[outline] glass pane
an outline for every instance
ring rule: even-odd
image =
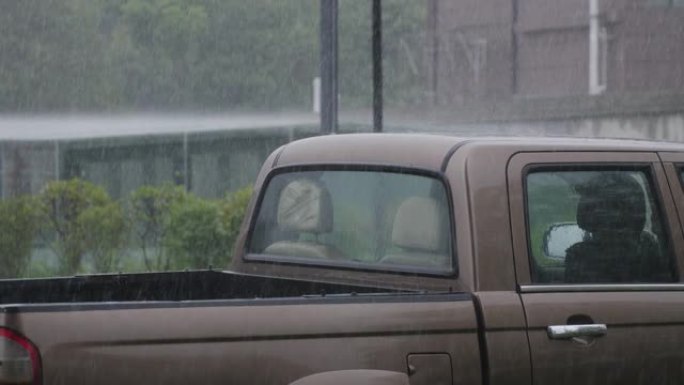
[[[588,171],[534,171],[527,176],[527,195],[530,249],[532,257],[531,261],[534,280],[541,283],[565,282],[572,283],[668,282],[674,279],[672,256],[668,246],[668,240],[659,210],[653,194],[653,188],[647,173],[640,171],[620,171],[616,170]]]
[[[447,200],[444,187],[440,181],[425,176],[369,171],[305,171],[277,175],[268,184],[249,249],[251,253],[279,256],[309,263],[328,263],[384,269],[424,269],[447,273],[453,269],[451,250]]]

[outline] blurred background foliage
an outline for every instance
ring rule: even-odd
[[[20,197],[16,198],[11,198],[0,201],[0,253],[3,262],[0,266],[0,277],[22,277],[27,271],[30,261],[33,243],[38,225],[38,214],[33,198],[29,197]]]
[[[80,272],[86,254],[91,254],[95,265],[99,266],[112,264],[99,259],[111,259],[123,235],[123,216],[120,208],[109,196],[103,188],[86,181],[75,179],[63,181],[55,181],[47,184],[45,188],[37,198],[40,223],[44,242],[51,248],[58,258],[58,275],[72,275]]]
[[[228,266],[235,242],[252,192],[251,188],[244,188],[221,199],[203,199],[172,185],[144,186],[135,191],[123,202],[112,200],[102,187],[80,179],[73,179],[65,181],[53,181],[38,195],[5,199],[0,201],[0,258],[4,261],[0,266],[0,278],[9,278],[117,272],[156,271],[187,269],[224,268]],[[41,258],[32,258],[32,248],[37,245],[51,252],[56,258],[56,264],[49,265]]]
[[[113,113],[143,111],[186,111],[190,112],[312,110],[313,79],[319,75],[319,0],[3,0],[0,18],[0,113],[22,114],[76,112]],[[252,190],[248,187],[218,199],[204,199],[172,184],[139,187],[131,193],[109,195],[104,174],[97,185],[82,173],[72,173],[82,179],[54,180],[32,196],[7,197],[0,202],[0,278],[29,277],[127,271],[159,271],[190,268],[227,267]],[[425,2],[412,0],[383,0],[386,104],[405,104],[414,92],[406,92],[424,84],[416,67],[421,65],[426,14]],[[341,1],[339,20],[341,105],[345,108],[371,109],[371,2]]]
[[[135,245],[141,250],[143,261],[146,269],[153,271],[167,270],[171,268],[172,261],[168,258],[166,248],[160,247],[167,238],[170,225],[171,209],[176,206],[183,205],[188,195],[182,187],[169,184],[164,184],[160,186],[143,186],[132,192],[129,200],[131,227],[131,231]]]
[[[24,112],[45,111],[118,111],[159,109],[224,110],[243,108],[258,110],[310,108],[312,95],[312,81],[319,73],[318,0],[4,0],[0,17],[0,107],[0,111]],[[371,74],[370,39],[370,1],[340,2],[340,81],[344,104],[350,107],[370,107]],[[425,18],[425,3],[412,0],[389,0],[384,2],[384,33],[389,36],[384,45],[386,62],[391,62],[386,98],[390,103],[412,94],[405,89],[420,86],[414,63],[421,61],[420,53],[407,52],[407,42],[420,39]]]

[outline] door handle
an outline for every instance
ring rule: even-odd
[[[599,337],[607,334],[607,326],[604,324],[582,324],[580,325],[552,325],[547,327],[547,333],[550,339],[570,339],[578,337]]]

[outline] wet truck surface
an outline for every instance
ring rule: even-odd
[[[412,384],[676,384],[684,382],[684,285],[680,282],[684,260],[682,168],[684,164],[684,145],[640,141],[518,138],[467,139],[432,135],[361,134],[320,137],[290,143],[273,153],[262,166],[229,270],[87,276],[0,281],[0,384]]]

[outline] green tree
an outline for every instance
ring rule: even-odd
[[[319,0],[5,0],[0,16],[0,111],[71,110],[121,110],[157,108],[176,108],[222,110],[238,108],[263,109],[309,108],[311,101],[312,79],[319,75]],[[385,95],[389,105],[404,105],[414,102],[422,87],[421,69],[426,10],[425,2],[410,0],[383,0]],[[371,107],[371,57],[370,2],[363,0],[340,2],[340,89],[343,107]]]
[[[33,197],[23,196],[22,197],[10,198],[0,201],[0,278],[15,278],[23,276],[25,273],[30,261],[33,241],[36,234],[37,223],[35,203]]]
[[[104,108],[111,103],[103,89],[107,80],[100,71],[103,66],[102,60],[105,47],[100,29],[100,23],[103,0],[63,0],[55,1],[33,0],[3,1],[0,16],[0,110],[8,111],[63,110]]]
[[[120,23],[116,32],[127,34],[129,40],[118,48],[125,48],[122,54],[133,60],[132,65],[123,63],[124,78],[126,86],[125,92],[131,95],[131,101],[138,105],[171,106],[192,106],[197,88],[196,68],[202,65],[199,49],[207,35],[209,13],[201,1],[185,0],[126,0],[120,7]],[[119,36],[119,44],[125,39]]]
[[[202,64],[197,70],[199,81],[203,86],[198,91],[198,100],[221,108],[248,107],[259,109],[288,108],[310,106],[312,81],[318,73],[318,0],[267,0],[233,1],[210,0],[205,3],[210,10],[209,30],[201,45]]]

